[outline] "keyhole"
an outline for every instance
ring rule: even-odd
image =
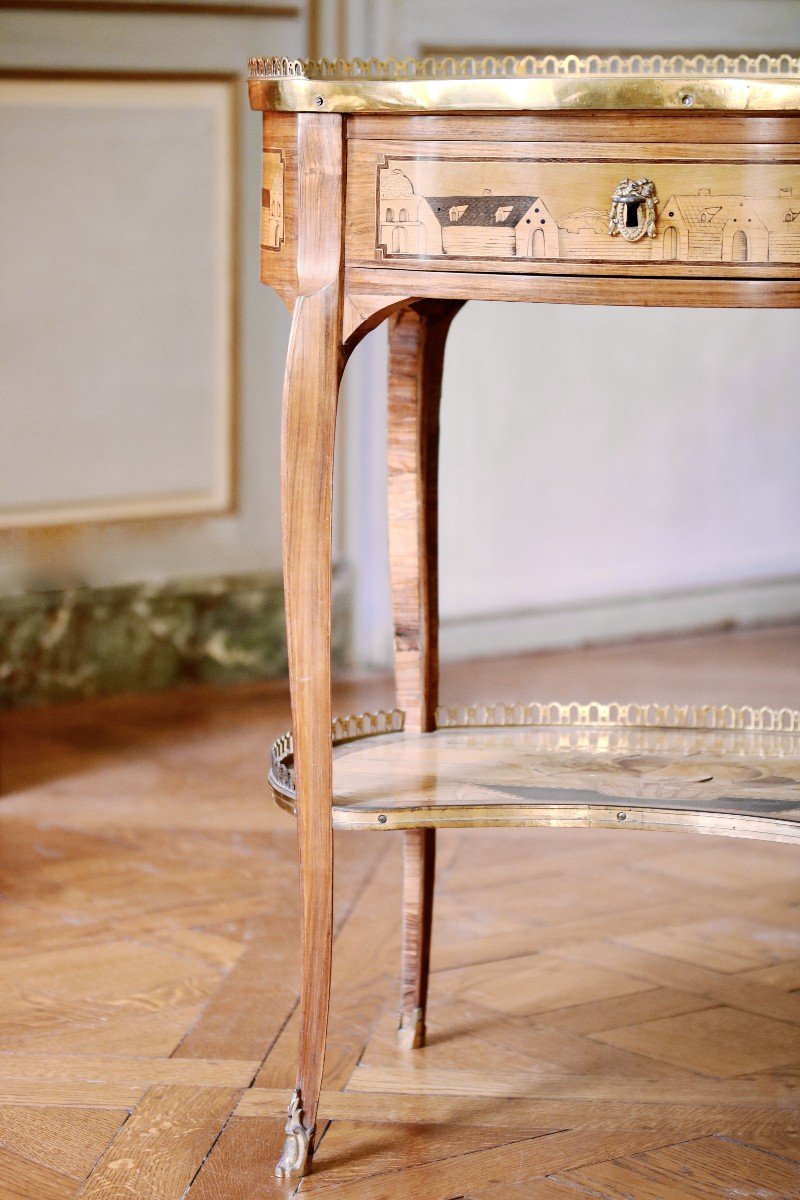
[[[634,228],[638,227],[639,222],[638,218],[639,202],[633,202],[626,205],[626,212],[625,225],[629,228]]]

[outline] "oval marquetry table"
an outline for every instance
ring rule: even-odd
[[[297,814],[302,890],[300,1038],[297,1086],[290,1103],[279,1175],[304,1174],[311,1163],[328,1019],[332,941],[333,828],[404,830],[404,926],[399,1037],[410,1050],[424,1044],[437,827],[550,825],[679,830],[791,841],[800,839],[800,712],[779,710],[607,704],[526,703],[445,710],[438,708],[437,475],[441,373],[448,327],[467,299],[570,304],[796,308],[800,306],[800,62],[790,57],[719,57],[552,58],[323,62],[255,58],[250,65],[250,106],[263,112],[261,274],[294,312],[284,386],[282,449],[283,546],[293,730],[275,743],[270,781],[279,804]],[[397,710],[332,721],[330,688],[331,526],[335,421],[341,372],[355,344],[384,320],[389,324],[390,360],[388,391],[389,519]]]

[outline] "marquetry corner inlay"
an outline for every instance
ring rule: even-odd
[[[284,197],[285,163],[283,151],[277,147],[265,147],[262,153],[261,248],[275,251],[280,250],[285,238],[285,201]]]

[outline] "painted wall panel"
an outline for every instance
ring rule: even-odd
[[[0,254],[5,265],[0,280],[0,390],[6,415],[0,451],[0,524],[8,527],[127,516],[225,510],[232,502],[231,432],[234,397],[232,210],[232,98],[230,82],[84,81],[17,80],[0,83]]]

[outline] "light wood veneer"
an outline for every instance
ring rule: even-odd
[[[262,277],[294,311],[284,397],[283,478],[284,546],[293,730],[292,781],[274,776],[282,797],[297,808],[303,899],[299,1064],[279,1173],[303,1175],[311,1164],[324,1056],[331,977],[333,826],[405,828],[403,976],[399,1033],[406,1048],[424,1044],[437,826],[449,824],[611,824],[621,828],[681,828],[785,839],[796,837],[799,771],[795,732],[788,730],[779,750],[755,737],[680,731],[626,730],[617,750],[585,731],[437,731],[436,478],[439,390],[447,326],[460,305],[471,298],[545,303],[800,308],[800,64],[792,58],[760,59],[534,60],[449,64],[305,64],[284,60],[253,60],[251,105],[263,111]],[[390,321],[389,472],[390,543],[398,709],[405,710],[405,732],[350,745],[336,760],[335,788],[331,742],[330,657],[331,498],[336,404],[341,370],[356,343],[385,319]]]

